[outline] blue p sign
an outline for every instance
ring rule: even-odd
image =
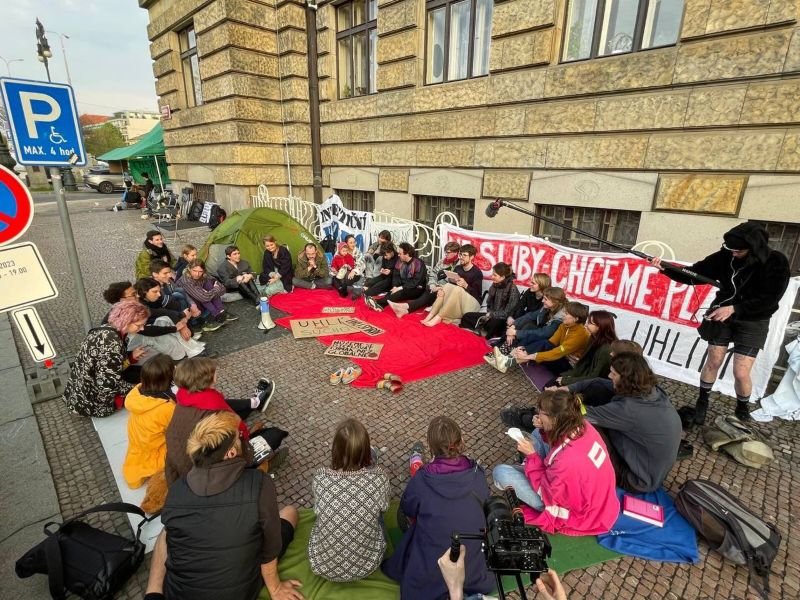
[[[80,166],[87,164],[76,104],[72,88],[68,85],[4,78],[0,80],[0,89],[8,116],[9,125],[17,156],[17,161],[24,165],[65,166],[75,165]]]

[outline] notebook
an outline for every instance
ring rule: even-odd
[[[642,500],[633,496],[626,494],[623,499],[623,514],[630,517],[655,526],[660,527],[664,527],[664,510],[662,506]]]

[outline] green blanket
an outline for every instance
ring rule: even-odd
[[[312,509],[300,509],[300,518],[293,542],[279,562],[280,579],[298,579],[304,584],[301,590],[306,600],[397,600],[399,596],[399,585],[385,576],[378,570],[367,578],[356,582],[341,583],[329,582],[315,575],[311,571],[306,552],[315,516]],[[559,535],[549,535],[553,551],[547,564],[560,574],[617,558],[622,556],[597,544],[595,536],[574,537]],[[394,500],[384,516],[388,533],[387,556],[391,554],[403,534],[396,522],[398,501]],[[515,579],[505,576],[503,583],[506,592],[516,589]],[[269,600],[269,593],[264,589],[259,599]],[[528,584],[528,575],[523,575],[523,581]]]

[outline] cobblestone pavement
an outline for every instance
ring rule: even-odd
[[[265,342],[221,357],[219,387],[229,398],[247,395],[258,377],[264,375],[276,378],[277,391],[265,419],[290,431],[288,460],[276,475],[279,502],[311,507],[311,477],[315,468],[328,462],[330,441],[337,421],[354,414],[366,424],[374,445],[388,448],[380,460],[390,474],[394,496],[399,496],[407,480],[407,451],[414,441],[424,439],[428,418],[439,413],[452,416],[461,424],[469,453],[487,467],[512,459],[515,450],[497,416],[500,409],[509,404],[526,404],[534,400],[529,385],[518,370],[503,377],[486,365],[410,384],[397,396],[375,390],[328,385],[327,374],[345,363],[342,359],[324,356],[317,340],[295,340],[287,336],[269,337]],[[773,598],[800,598],[800,528],[796,523],[796,499],[800,494],[800,470],[797,459],[800,448],[793,424],[777,422],[757,426],[777,451],[775,463],[761,470],[747,469],[726,456],[705,449],[697,432],[688,435],[695,448],[695,457],[676,464],[664,485],[673,495],[686,479],[702,477],[725,485],[757,513],[776,524],[784,538],[770,577]],[[647,599],[749,599],[746,569],[729,564],[700,543],[701,560],[696,566],[676,565],[625,558],[565,575],[564,580],[570,598]],[[53,474],[61,509],[65,517],[97,503],[119,499],[113,478],[90,420],[68,414],[59,399],[36,405],[35,410]],[[98,293],[107,282],[128,277],[147,224],[131,215],[110,213],[76,205],[71,209],[94,318],[99,318],[106,308]],[[82,339],[77,306],[65,275],[68,270],[57,220],[38,214],[30,237],[38,243],[62,293],[58,300],[39,307],[59,352],[74,352]],[[689,386],[665,380],[662,384],[679,407],[692,401],[695,391]],[[127,586],[120,598],[142,598],[147,569],[143,567]],[[712,394],[712,412],[732,412],[733,400]],[[128,529],[124,517],[99,516],[108,527],[121,531]],[[192,231],[196,243],[206,232]],[[191,239],[187,232],[180,232],[184,241]]]

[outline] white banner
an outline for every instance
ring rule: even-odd
[[[636,340],[641,346],[656,374],[697,386],[700,371],[706,356],[706,344],[695,332],[701,317],[715,296],[715,288],[706,285],[688,286],[668,279],[646,261],[629,254],[594,252],[563,247],[533,236],[476,232],[442,224],[440,240],[442,247],[449,241],[472,244],[479,250],[475,263],[484,273],[484,286],[488,288],[490,267],[498,262],[505,262],[512,266],[518,286],[525,286],[533,273],[542,272],[549,274],[554,286],[563,288],[569,298],[589,304],[593,309],[606,309],[617,315],[616,326],[618,338]],[[784,339],[784,330],[800,285],[800,276],[792,279],[777,311],[773,316],[765,349],[760,352],[752,370],[753,398],[762,398]],[[714,389],[726,395],[735,396],[732,357],[729,352]]]
[[[318,216],[322,237],[330,237],[338,243],[344,241],[348,235],[355,235],[356,245],[364,253],[370,245],[373,215],[371,212],[365,212],[346,209],[338,195],[334,194],[317,207]]]

